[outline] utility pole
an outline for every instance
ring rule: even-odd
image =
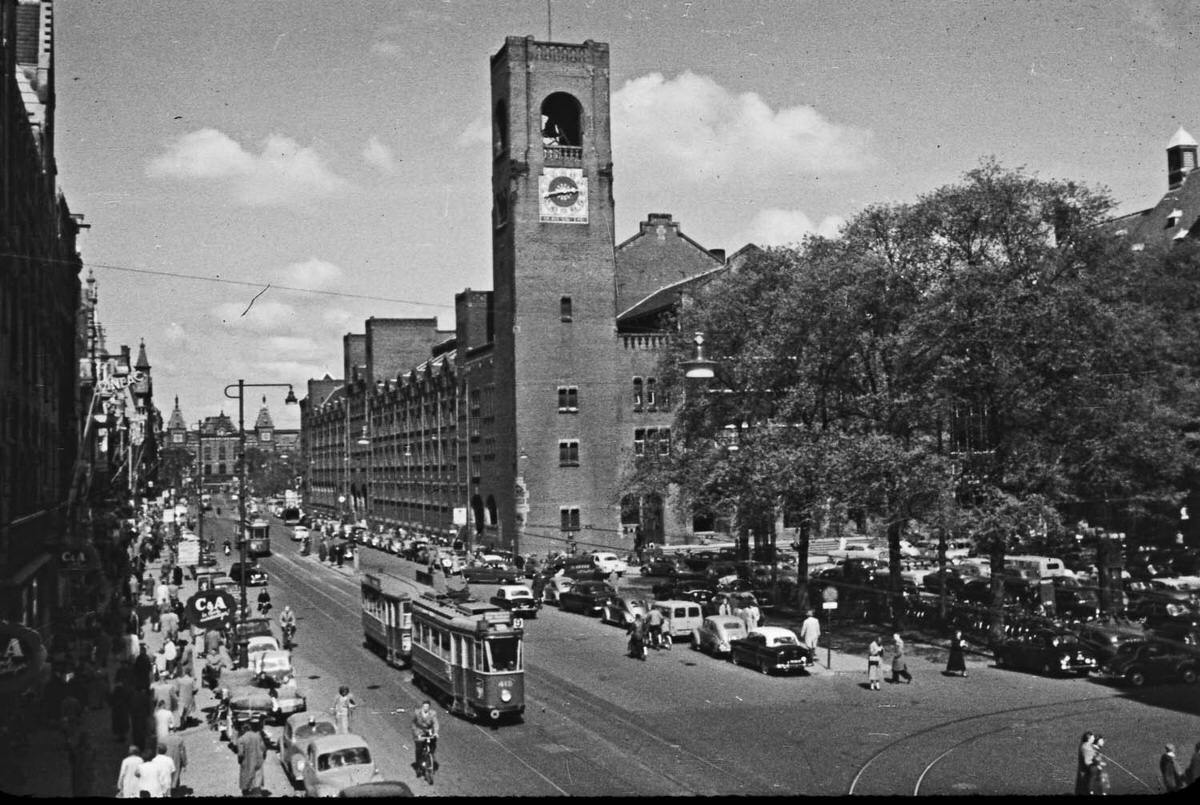
[[[203,491],[203,472],[202,437],[203,420],[199,420],[198,424],[197,437],[197,465],[196,469],[197,489],[196,495],[197,505],[197,534],[203,550],[204,544],[204,514]]]

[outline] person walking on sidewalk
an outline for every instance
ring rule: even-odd
[[[148,738],[152,729],[153,720],[152,715],[153,701],[148,691],[133,690],[131,693],[130,714],[131,743],[138,745],[140,751],[146,752],[154,745]]]
[[[198,685],[191,675],[181,673],[174,680],[175,689],[176,713],[175,723],[178,729],[182,730],[187,728],[191,720],[195,707],[195,695],[198,690]]]
[[[155,738],[157,742],[162,742],[171,732],[173,717],[171,710],[166,702],[158,701],[156,705],[153,715],[155,726]]]
[[[261,733],[261,723],[255,718],[236,740],[236,748],[239,761],[239,786],[244,797],[260,792],[264,784],[263,769],[266,753],[266,748]]]
[[[906,684],[911,684],[912,676],[908,670],[906,661],[904,643],[899,633],[894,633],[893,638],[892,683],[899,683],[900,679],[904,678]]]
[[[109,695],[111,728],[115,741],[126,742],[130,727],[130,711],[132,696],[128,681],[129,673],[126,663],[117,672],[112,690]]]
[[[174,774],[173,762],[167,755],[167,746],[159,741],[156,746],[156,753],[152,760],[142,763],[137,770],[136,774],[139,780],[139,797],[162,798],[169,796],[172,778]]]
[[[950,642],[950,651],[946,669],[947,674],[958,674],[964,678],[968,677],[965,663],[965,655],[964,651],[965,645],[961,630],[956,630]]]
[[[181,775],[187,764],[187,752],[183,737],[177,733],[171,733],[164,741],[167,748],[167,755],[171,760],[174,766],[171,782],[170,795],[174,796],[181,786]]]
[[[136,745],[130,745],[127,756],[123,759],[119,771],[117,783],[117,798],[139,798],[139,780],[136,772],[142,764],[141,749]]]
[[[153,662],[150,657],[145,644],[141,644],[136,658],[133,663],[133,688],[137,691],[148,691],[152,682],[153,668]]]
[[[1176,760],[1174,744],[1166,744],[1163,753],[1160,757],[1159,765],[1160,773],[1164,788],[1169,793],[1181,790],[1183,774]]]
[[[339,688],[339,693],[329,711],[335,716],[338,732],[342,734],[350,733],[349,721],[351,711],[358,706],[350,693],[350,688],[344,685]]]
[[[873,637],[868,649],[868,670],[867,668],[869,689],[874,690],[880,690],[883,647],[879,637]]]
[[[801,643],[809,649],[810,657],[810,662],[815,662],[816,653],[821,632],[819,620],[815,616],[813,610],[809,609],[806,613],[806,617],[802,623],[800,629],[800,637]]]
[[[69,727],[67,735],[67,749],[71,780],[72,797],[89,797],[92,793],[92,782],[95,756],[90,733],[81,723],[75,723]]]
[[[1091,730],[1083,732],[1077,752],[1077,772],[1075,790],[1075,795],[1088,795],[1088,780],[1089,770],[1096,753],[1096,748],[1093,743],[1095,735]]]

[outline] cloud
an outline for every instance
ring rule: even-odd
[[[480,145],[484,145],[490,149],[492,133],[490,120],[482,116],[478,116],[471,120],[456,139],[456,146],[474,148]]]
[[[774,110],[757,93],[734,94],[709,78],[688,71],[671,80],[658,72],[628,81],[613,97],[613,140],[626,171],[630,160],[667,169],[678,184],[733,184],[753,180],[861,170],[869,164],[870,132],[861,128],[833,123],[812,107],[800,105]]]
[[[801,210],[766,209],[758,212],[746,228],[730,241],[737,244],[752,243],[761,246],[782,246],[796,243],[804,239],[807,235],[816,234],[825,237],[836,237],[845,220],[837,216],[830,216],[816,224]]]
[[[343,270],[335,264],[312,257],[305,261],[293,263],[275,271],[274,275],[278,280],[280,284],[296,287],[321,290],[336,287],[344,275]]]
[[[222,132],[206,128],[183,135],[167,145],[165,152],[151,160],[147,168],[147,175],[154,178],[221,182],[228,187],[236,201],[247,206],[266,206],[306,202],[314,198],[334,195],[346,189],[347,182],[330,169],[323,158],[314,149],[301,146],[286,136],[273,134],[264,140],[259,154],[253,154]]]
[[[376,136],[371,136],[362,152],[363,159],[370,165],[375,167],[385,174],[391,174],[395,171],[396,161],[390,148],[378,140]]]

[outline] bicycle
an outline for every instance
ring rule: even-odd
[[[425,731],[416,739],[418,751],[416,766],[418,777],[424,777],[431,786],[434,782],[435,758],[432,743],[435,738],[430,732]]]
[[[282,627],[283,647],[286,650],[291,650],[293,646],[293,641],[296,629],[295,625],[288,624]]]

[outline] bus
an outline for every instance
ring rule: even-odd
[[[494,605],[455,594],[425,593],[413,601],[412,667],[414,684],[448,702],[451,712],[497,723],[503,719],[520,720],[524,712],[523,630],[521,621],[510,612]]]
[[[406,667],[411,664],[412,644],[412,597],[408,587],[398,578],[384,574],[365,573],[361,585],[361,601],[364,641],[368,648],[381,654],[389,664],[399,667]]]
[[[244,537],[246,541],[246,555],[251,558],[271,555],[269,532],[269,524],[261,518],[257,518],[249,522],[244,531]]]

